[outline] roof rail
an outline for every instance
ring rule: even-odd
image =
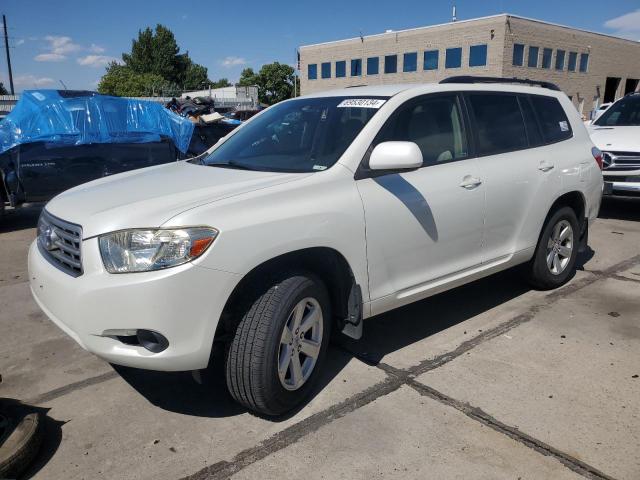
[[[555,84],[550,82],[527,79],[514,78],[492,77],[470,76],[454,76],[443,79],[439,82],[440,84],[455,83],[471,84],[472,83],[513,83],[530,85],[545,88],[556,91],[560,91],[560,88]]]

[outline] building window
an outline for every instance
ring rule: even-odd
[[[529,46],[528,53],[528,59],[527,66],[530,67],[537,68],[538,64],[539,47]]]
[[[552,49],[550,48],[544,48],[543,50],[542,63],[542,68],[545,69],[550,69],[551,67],[552,53]]]
[[[308,78],[309,80],[313,80],[317,79],[317,64],[309,64],[308,67]]]
[[[589,54],[587,53],[582,53],[580,57],[580,63],[579,70],[584,73],[588,71],[589,58]]]
[[[564,69],[565,50],[557,50],[556,52],[556,56],[555,69],[560,71]]]
[[[367,75],[377,75],[379,72],[379,58],[377,57],[370,57],[368,58],[367,59]]]
[[[403,72],[415,72],[417,69],[417,52],[412,52],[410,53],[405,53],[403,60]]]
[[[346,61],[336,61],[335,68],[335,72],[336,78],[342,78],[346,76]]]
[[[487,44],[481,45],[475,45],[470,47],[469,54],[469,66],[472,67],[481,66],[485,66],[487,62]]]
[[[386,74],[390,74],[397,73],[397,55],[387,55],[386,57],[385,55],[384,69],[384,73]]]
[[[451,48],[447,49],[446,48],[445,68],[457,68],[461,67],[462,48]]]
[[[424,51],[424,70],[438,70],[438,63],[439,51],[437,50]]]
[[[321,64],[321,75],[322,79],[331,78],[331,63],[329,62],[325,62]]]
[[[360,59],[352,59],[351,62],[351,76],[361,76],[362,74],[362,60]]]
[[[576,70],[577,58],[577,52],[570,52],[569,55],[568,66],[568,70],[570,71],[574,71]]]
[[[515,66],[523,66],[524,56],[524,45],[522,44],[514,44],[513,51],[513,55],[512,64]]]

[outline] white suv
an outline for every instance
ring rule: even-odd
[[[494,83],[467,77],[439,84],[362,87],[321,93],[282,102],[255,116],[197,159],[124,173],[76,187],[49,201],[39,221],[38,238],[28,253],[32,294],[45,313],[84,348],[115,364],[157,370],[194,370],[207,368],[213,352],[222,352],[230,395],[250,409],[272,416],[299,405],[318,379],[332,329],[358,339],[362,331],[362,320],[522,263],[532,284],[542,289],[556,288],[574,274],[577,251],[586,242],[588,227],[598,214],[603,182],[595,157],[599,154],[570,100],[556,89]]]
[[[633,93],[625,96],[612,105],[588,127],[593,143],[603,152],[604,195],[640,196],[640,93]]]

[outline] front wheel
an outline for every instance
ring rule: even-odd
[[[247,408],[266,415],[280,415],[298,406],[312,390],[321,369],[330,335],[331,317],[329,296],[322,281],[310,274],[295,274],[271,284],[250,306],[243,315],[226,355],[225,365],[227,385],[232,397]]]
[[[568,207],[562,207],[552,214],[545,224],[533,258],[528,266],[528,277],[531,284],[538,289],[546,290],[556,288],[566,283],[575,274],[575,267],[579,244],[579,225],[574,210]]]

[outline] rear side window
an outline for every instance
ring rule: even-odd
[[[475,122],[477,139],[478,155],[490,155],[528,148],[527,136],[523,117],[518,102],[517,96],[512,94],[477,94],[473,93],[468,95]]]
[[[552,143],[568,139],[572,136],[571,126],[565,113],[557,98],[536,95],[532,95],[530,98],[538,118],[542,132],[543,137],[546,143]]]

